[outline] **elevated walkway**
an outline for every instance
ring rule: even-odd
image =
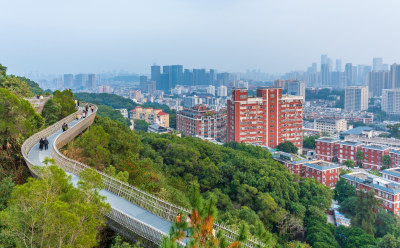
[[[190,213],[187,209],[182,208],[158,198],[98,171],[102,177],[104,185],[104,189],[100,191],[100,194],[107,197],[107,202],[111,205],[112,211],[106,215],[108,219],[118,224],[128,230],[158,245],[162,242],[163,237],[169,233],[171,225],[178,213]],[[72,177],[72,183],[77,184],[80,172],[90,167],[81,163],[68,158],[59,152],[60,147],[61,148],[81,133],[93,123],[97,110],[97,106],[95,111],[84,118],[76,120],[76,114],[81,114],[81,109],[46,129],[33,135],[25,141],[22,147],[22,153],[27,164],[33,176],[38,177],[32,166],[44,166],[43,160],[47,157],[54,158],[58,166],[64,169],[66,173]],[[228,242],[236,241],[237,233],[226,228],[218,224],[214,224],[214,229],[217,231],[221,229],[224,233]],[[49,144],[49,150],[39,151],[39,139],[47,137]],[[249,240],[243,245],[246,247],[263,247],[263,244],[253,240]],[[129,238],[129,234],[125,230],[121,230],[110,224],[116,231]],[[61,127],[63,123],[68,123],[69,129],[63,133]],[[180,245],[185,246],[185,241]]]

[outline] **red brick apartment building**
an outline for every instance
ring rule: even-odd
[[[398,149],[394,150],[392,150],[390,151],[391,163],[390,167],[394,168],[395,167],[400,167],[400,150]]]
[[[257,88],[256,97],[248,97],[248,89],[233,89],[232,96],[227,102],[227,142],[233,141],[265,146],[273,148],[276,148],[278,144],[287,141],[291,141],[301,152],[303,140],[302,133],[303,121],[302,117],[303,111],[303,97],[299,96],[286,95],[282,95],[282,89],[274,87]]]
[[[361,189],[366,190],[374,190],[375,194],[375,197],[381,200],[381,206],[385,209],[394,213],[395,215],[400,216],[400,183],[399,183],[383,178],[364,172],[355,172],[347,174],[341,176],[346,180],[346,182],[354,186],[359,190]],[[385,173],[386,175],[390,175],[392,173]]]
[[[323,137],[316,140],[316,158],[327,162],[332,162],[333,158],[338,156],[338,144],[340,140],[339,139],[326,137]]]
[[[357,161],[356,156],[357,151],[362,151],[363,145],[365,145],[361,142],[347,141],[341,141],[337,144],[338,146],[338,163],[342,164],[347,160]]]
[[[273,158],[278,161],[285,165],[290,172],[306,178],[313,178],[320,183],[333,189],[336,183],[339,179],[339,165],[334,163],[328,162],[321,160],[312,160],[312,161],[305,159],[299,160],[295,160],[296,156],[286,153],[281,152],[279,156],[274,154]]]
[[[382,145],[372,144],[363,147],[364,158],[363,163],[363,168],[368,169],[376,170],[380,170],[383,165],[383,156],[391,154],[390,153],[390,149],[388,146]]]
[[[192,108],[187,108],[177,113],[177,130],[188,136],[201,136],[205,138],[211,138],[217,140],[221,142],[226,142],[226,120],[227,116],[225,110],[221,110],[220,112],[216,112],[212,109],[208,109],[205,105],[198,105]]]

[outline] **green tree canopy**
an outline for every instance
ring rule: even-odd
[[[378,205],[378,201],[375,197],[375,193],[371,190],[367,192],[362,191],[364,190],[358,190],[357,193],[356,209],[354,218],[352,218],[352,225],[360,227],[364,230],[369,234],[374,235],[375,231],[375,222],[377,217]]]
[[[101,187],[101,177],[96,172],[86,171],[81,175],[83,181],[79,183],[76,189],[70,181],[71,177],[66,175],[64,171],[55,165],[53,160],[50,160],[51,165],[37,169],[39,169],[42,179],[29,179],[26,184],[15,186],[6,209],[0,212],[0,224],[4,226],[9,235],[15,239],[18,247],[93,247],[98,243],[97,234],[100,227],[104,226],[104,214],[110,210],[109,205],[104,202],[104,198],[97,193]]]
[[[280,143],[277,147],[277,149],[284,152],[297,154],[298,150],[298,149],[293,143],[289,141],[285,141],[284,143]]]

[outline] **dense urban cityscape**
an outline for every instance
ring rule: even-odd
[[[180,1],[80,1],[56,2],[47,0],[29,1],[4,1],[0,21],[4,22],[0,44],[0,247],[71,247],[126,248],[154,247],[169,248],[400,248],[400,63],[396,48],[399,33],[391,27],[400,21],[400,2],[391,0],[377,1],[320,1],[316,0],[248,1]]]

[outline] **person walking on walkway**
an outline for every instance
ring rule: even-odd
[[[49,141],[48,141],[46,137],[45,137],[43,141],[44,146],[45,150],[48,150]]]
[[[39,148],[42,152],[43,149],[44,141],[42,137],[39,142]]]
[[[65,132],[66,128],[66,124],[64,122],[62,125],[62,131]]]

